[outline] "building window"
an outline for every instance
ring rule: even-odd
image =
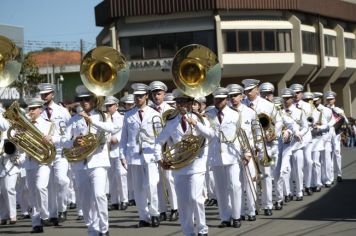
[[[324,36],[325,50],[325,56],[337,57],[336,48],[336,37],[334,36],[326,35]]]
[[[355,46],[355,39],[345,38],[345,54],[346,58],[351,59],[356,59]]]
[[[304,31],[302,33],[302,41],[303,53],[310,54],[316,54],[317,52],[317,40],[316,33]]]
[[[207,47],[213,51],[216,51],[216,40],[215,31],[211,30],[209,31],[205,31],[187,32],[168,34],[155,35],[151,35],[128,37],[124,37],[120,38],[120,44],[121,50],[125,56],[129,60],[155,59],[164,58],[170,58],[174,56],[179,49],[190,44],[201,44]]]
[[[239,30],[233,31],[229,30],[223,32],[223,36],[225,49],[224,52],[274,52],[278,51],[283,52],[288,52],[292,51],[291,36],[291,30]]]

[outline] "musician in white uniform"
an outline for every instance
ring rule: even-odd
[[[171,208],[170,217],[170,221],[174,221],[178,219],[178,205],[176,192],[173,175],[171,170],[162,170],[160,173],[160,179],[158,187],[159,206],[160,216],[160,221],[163,221],[167,219],[166,213],[167,209],[167,205],[165,197],[166,191],[168,191],[169,202]],[[152,81],[149,85],[153,103],[152,108],[158,111],[161,115],[168,110],[172,109],[174,108],[164,101],[164,97],[166,96],[167,86],[163,82],[159,81]]]
[[[56,157],[51,168],[51,175],[49,187],[49,203],[50,219],[54,224],[58,224],[58,221],[61,222],[65,221],[67,216],[67,197],[69,184],[68,171],[69,165],[67,159],[63,157],[62,152],[62,147],[60,144],[56,146]],[[71,116],[68,110],[54,102],[55,90],[55,85],[48,83],[42,83],[38,85],[40,97],[45,103],[41,116],[45,119],[53,123],[58,133],[64,134],[65,129]]]
[[[205,176],[207,156],[207,148],[205,148],[205,142],[194,158],[193,162],[179,169],[172,171],[176,188],[179,207],[180,222],[184,235],[208,235],[208,227],[206,224],[203,191]],[[174,145],[183,140],[186,136],[191,134],[195,136],[199,135],[198,128],[193,128],[193,126],[202,126],[207,125],[208,121],[201,118],[200,120],[196,114],[191,112],[191,107],[193,99],[185,95],[180,91],[176,89],[173,92],[179,113],[175,114],[175,116],[168,118],[166,125],[159,136],[157,137],[155,147],[155,155],[157,160],[161,159],[162,150],[162,146],[170,139]],[[170,165],[169,160],[161,160],[162,165],[168,168]]]
[[[257,195],[257,189],[252,179],[254,178],[258,179],[256,168],[253,159],[245,166],[241,165],[240,168],[241,169],[240,176],[242,187],[242,203],[241,218],[250,221],[255,221],[256,219],[255,213],[256,209],[256,204],[258,204]],[[252,148],[254,144],[253,143],[252,131],[251,126],[252,120],[256,120],[256,112],[242,103],[243,95],[244,91],[243,87],[237,84],[231,84],[226,87],[228,91],[229,100],[232,108],[238,112],[239,116],[239,125],[245,132],[247,137],[250,142],[250,147]],[[245,195],[245,191],[246,193],[246,198]]]
[[[161,115],[157,111],[147,105],[149,88],[146,84],[136,83],[131,85],[134,91],[135,101],[136,107],[130,110],[125,113],[120,145],[120,158],[126,158],[128,164],[131,169],[131,176],[135,199],[139,215],[139,220],[138,227],[146,227],[150,226],[155,227],[159,227],[159,221],[158,196],[157,189],[159,178],[158,160],[155,159],[153,145],[155,141],[153,122],[153,117]],[[149,199],[150,205],[148,205],[147,198]]]
[[[176,102],[174,101],[174,97],[172,93],[166,93],[164,99],[165,102],[174,108],[176,107]]]
[[[249,161],[251,157],[251,153],[247,149],[243,149],[238,140],[237,135],[239,119],[239,113],[228,106],[228,90],[225,88],[218,88],[213,92],[215,108],[214,108],[206,112],[206,116],[210,122],[211,128],[201,129],[198,124],[198,129],[210,142],[208,160],[213,172],[216,185],[216,191],[221,222],[219,226],[220,228],[231,227],[237,228],[241,227],[241,198],[240,163]]]
[[[84,136],[90,133],[94,134],[98,140],[98,147],[88,156],[81,157],[75,156],[80,160],[70,163],[74,173],[79,195],[77,200],[82,208],[84,220],[88,230],[88,235],[109,235],[108,208],[108,201],[105,189],[107,181],[107,171],[110,166],[108,143],[106,139],[107,133],[112,130],[105,130],[93,125],[97,120],[102,122],[106,119],[105,114],[95,109],[97,102],[93,93],[89,92],[87,88],[81,85],[76,88],[77,96],[80,102],[81,109],[84,109],[70,119],[66,132],[66,140],[62,140],[65,148],[71,148],[85,145]],[[78,155],[82,154],[82,150]]]
[[[109,96],[105,98],[104,104],[106,108],[107,113],[109,122],[105,123],[111,125],[112,131],[109,142],[109,150],[110,162],[111,166],[108,172],[109,176],[109,190],[110,194],[111,208],[114,209],[126,210],[128,206],[128,200],[127,177],[127,164],[125,159],[120,159],[119,144],[121,136],[121,132],[123,124],[123,115],[118,112],[118,106],[119,100],[113,96]]]
[[[321,152],[321,180],[323,185],[327,188],[331,187],[331,183],[333,182],[333,175],[331,171],[332,161],[332,155],[331,157],[332,149],[332,142],[331,144],[333,134],[335,133],[334,126],[336,120],[335,119],[332,114],[332,110],[322,104],[323,94],[324,93],[318,92],[314,92],[314,103],[315,107],[321,111],[327,122],[328,128],[329,130],[324,132],[323,135],[324,144],[325,150]]]
[[[333,176],[335,175],[337,176],[337,180],[338,182],[342,182],[342,165],[341,144],[341,132],[339,132],[339,129],[335,129],[335,135],[332,136],[332,146],[333,150],[332,159],[333,157],[332,168]],[[335,105],[336,101],[336,93],[332,91],[327,91],[324,95],[324,96],[326,102],[326,106],[330,108],[332,110],[333,114],[335,120],[342,123],[348,123],[348,120],[343,110]]]
[[[304,183],[305,187],[304,192],[307,195],[312,195],[313,193],[310,188],[311,187],[312,165],[313,161],[312,160],[312,147],[311,122],[309,122],[312,119],[313,115],[313,108],[311,104],[302,100],[304,95],[303,92],[304,87],[300,84],[293,84],[289,87],[294,91],[295,94],[294,101],[296,107],[302,109],[305,114],[309,123],[309,129],[307,133],[303,136],[304,148],[303,147],[304,165],[303,173],[304,175]],[[288,197],[284,200],[290,201],[290,197]]]
[[[281,133],[283,123],[281,118],[277,112],[275,108],[274,104],[264,99],[259,96],[259,87],[258,89],[259,80],[251,79],[246,79],[242,81],[247,99],[244,100],[244,104],[255,110],[257,115],[264,113],[274,122],[275,128],[273,131],[276,135],[280,135]],[[272,214],[273,203],[272,200],[272,176],[273,174],[271,168],[272,162],[266,166],[261,166],[261,171],[265,177],[262,181],[262,207],[266,216],[271,216]],[[277,160],[278,156],[277,155],[276,148],[274,148],[275,142],[274,143],[275,135],[272,134],[267,136],[265,132],[265,145],[267,149],[266,151],[270,157],[273,161]],[[259,154],[260,159],[264,158],[263,155],[264,152],[260,149]],[[259,148],[262,149],[262,147]]]
[[[32,225],[33,229],[30,233],[43,233],[43,226],[50,226],[54,224],[49,221],[48,198],[48,187],[51,170],[51,163],[45,164],[39,162],[27,154],[24,164],[29,191],[30,199],[30,203],[32,207]],[[31,99],[27,99],[26,102],[29,110],[28,115],[32,123],[44,136],[44,142],[52,142],[56,145],[59,145],[60,141],[60,137],[55,128],[54,124],[44,119],[41,115],[43,111],[43,102],[39,96]]]
[[[0,203],[1,201],[0,208],[0,225],[4,225],[7,224],[7,220],[9,220],[9,224],[16,224],[16,192],[15,188],[18,175],[20,173],[19,162],[19,153],[15,145],[8,140],[6,134],[9,124],[7,120],[2,117],[3,110],[1,108],[0,119],[0,131],[1,133],[0,148]]]

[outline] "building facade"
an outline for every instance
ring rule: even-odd
[[[293,83],[301,83],[310,91],[326,91],[331,89],[338,94],[337,105],[343,107],[348,116],[356,116],[356,5],[353,1],[327,0],[171,0],[105,0],[95,7],[96,24],[104,28],[97,38],[97,45],[109,45],[121,51],[128,60],[130,68],[130,82],[160,80],[165,81],[171,89],[174,87],[171,79],[170,66],[175,53],[182,47],[194,43],[205,45],[217,54],[222,67],[222,86],[232,83],[239,83],[247,77],[272,82],[280,90]]]

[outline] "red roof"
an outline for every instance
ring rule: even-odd
[[[55,66],[72,65],[80,65],[81,63],[81,55],[80,51],[54,51],[52,52],[40,52],[34,53],[31,55],[34,60],[37,64],[38,67],[43,67],[55,65]]]

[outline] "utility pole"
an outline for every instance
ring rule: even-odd
[[[80,39],[80,58],[83,59],[83,49],[84,51],[83,47],[84,49],[83,45],[83,41],[84,40]]]

